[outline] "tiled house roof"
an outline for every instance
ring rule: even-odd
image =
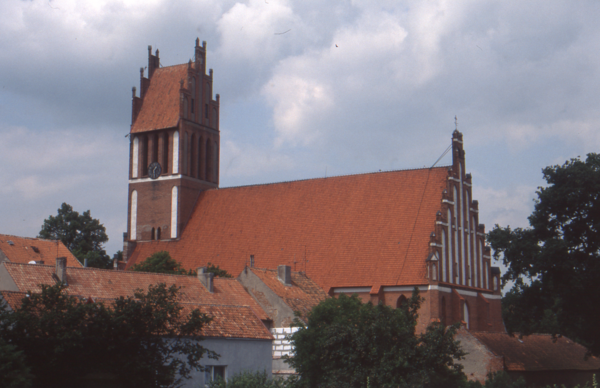
[[[182,275],[172,275],[127,271],[104,270],[93,268],[82,268],[67,267],[68,294],[97,298],[112,299],[122,296],[133,296],[136,289],[148,290],[149,285],[164,283],[168,286],[175,285],[179,287],[179,302],[186,303],[238,306],[246,306],[252,309],[260,319],[269,319],[263,310],[235,279],[214,278],[214,292],[210,294],[197,277]],[[35,265],[4,263],[4,267],[19,289],[14,291],[28,292],[41,292],[40,284],[55,284],[56,280],[53,276],[56,267],[47,265]]]
[[[586,348],[565,337],[560,337],[555,340],[549,334],[537,334],[525,336],[521,339],[502,333],[474,332],[470,333],[495,354],[503,356],[506,371],[538,371],[561,370],[600,370],[600,359],[593,357],[585,358]]]
[[[302,316],[306,316],[312,309],[316,305],[329,296],[317,285],[317,284],[300,272],[291,272],[292,286],[285,286],[278,278],[277,270],[251,268],[251,271],[268,287],[278,296],[294,311],[300,312]]]
[[[187,64],[171,66],[156,69],[152,77],[152,81],[144,98],[141,109],[136,119],[131,128],[131,133],[135,133],[166,128],[176,127],[178,123],[180,115],[180,81],[187,78]]]
[[[250,255],[254,255],[254,266],[264,268],[275,268],[281,264],[289,265],[295,271],[303,271],[326,291],[331,287],[349,287],[391,285],[414,285],[427,283],[425,261],[429,253],[429,235],[435,229],[436,213],[441,209],[442,193],[447,186],[448,167],[396,171],[211,190],[205,191],[200,194],[191,217],[179,240],[166,241],[138,242],[128,262],[128,267],[147,258],[156,251],[166,250],[186,268],[195,268],[211,262],[237,276],[249,262]]]
[[[78,267],[82,267],[81,263],[76,258],[61,241],[22,237],[0,234],[0,262],[5,260],[15,263],[28,263],[32,261],[38,262],[42,261],[46,264],[54,264],[57,257],[67,257],[67,266]]]
[[[202,329],[202,336],[209,337],[261,339],[271,340],[272,336],[268,329],[262,323],[251,307],[247,306],[239,306],[217,305],[194,303],[181,303],[183,308],[182,315],[188,315],[193,309],[197,309],[213,318],[211,322]],[[27,294],[23,292],[0,291],[0,297],[5,300],[8,305],[11,309],[15,309],[19,307],[22,300]],[[94,301],[107,303],[114,299],[98,298]]]

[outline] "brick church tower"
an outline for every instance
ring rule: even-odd
[[[150,45],[148,55],[147,78],[144,74],[144,68],[140,68],[140,97],[136,96],[136,87],[133,88],[132,119],[130,134],[129,192],[128,211],[128,230],[125,236],[125,258],[138,241],[178,239],[186,225],[199,194],[204,190],[217,188],[219,181],[219,94],[213,99],[213,72],[211,68],[206,75],[206,41],[200,45],[196,38],[194,59],[185,64],[165,67],[160,66],[158,49],[153,56]]]

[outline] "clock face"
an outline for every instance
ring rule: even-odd
[[[151,179],[157,179],[161,174],[162,170],[161,165],[157,162],[153,162],[149,165],[148,170],[148,174]]]

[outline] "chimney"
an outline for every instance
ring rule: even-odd
[[[59,281],[66,285],[67,283],[67,272],[66,261],[67,261],[66,257],[58,257],[56,260],[56,266],[55,273]]]
[[[291,276],[291,266],[283,265],[279,265],[278,268],[278,278],[283,284],[287,286],[291,286],[292,285]]]
[[[201,267],[197,269],[197,274],[198,278],[200,281],[206,288],[212,294],[214,290],[213,285],[213,279],[214,273],[208,273],[206,267]]]

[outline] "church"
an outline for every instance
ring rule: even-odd
[[[424,301],[419,312],[418,330],[422,332],[429,323],[437,321],[447,324],[459,322],[472,332],[505,332],[501,316],[500,270],[491,263],[490,248],[485,245],[485,226],[479,223],[478,202],[472,198],[472,176],[467,173],[462,134],[456,130],[451,135],[452,162],[449,166],[381,172],[226,188],[219,188],[219,95],[213,93],[213,70],[206,71],[206,43],[196,39],[194,59],[185,64],[161,67],[158,50],[149,47],[147,73],[140,69],[140,91],[133,89],[128,201],[128,224],[124,239],[124,260],[126,269],[159,251],[166,251],[186,269],[195,269],[211,263],[237,276],[246,268],[277,269],[281,264],[302,272],[331,296],[357,294],[364,300],[399,307],[417,287]]]

